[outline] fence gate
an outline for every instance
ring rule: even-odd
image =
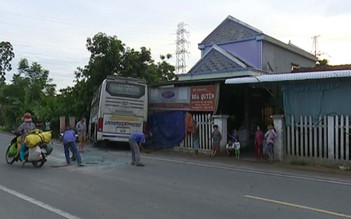
[[[301,116],[298,118],[291,116],[290,124],[286,128],[286,150],[287,156],[294,156],[307,158],[311,158],[341,161],[351,161],[350,134],[350,120],[349,116],[337,115],[319,117],[318,122],[314,121],[313,120],[312,116]]]
[[[211,113],[203,113],[199,114],[193,114],[192,117],[193,120],[196,120],[199,127],[200,147],[200,151],[207,151],[211,150],[212,146],[211,135],[213,122]],[[192,149],[193,148],[192,141],[192,137],[191,133],[187,133],[184,139],[180,144],[180,148],[188,149]]]

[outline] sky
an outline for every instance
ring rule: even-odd
[[[332,65],[351,64],[351,58],[349,54],[351,50],[351,0],[331,0],[327,1],[313,0],[197,0],[81,0],[0,0],[0,41],[8,41],[13,45],[15,56],[11,63],[13,70],[6,75],[7,83],[11,82],[13,73],[17,73],[19,59],[26,58],[30,63],[37,62],[50,72],[49,76],[57,86],[57,90],[63,88],[74,85],[74,71],[79,67],[83,67],[88,64],[90,54],[86,48],[86,39],[100,32],[105,33],[110,36],[116,36],[128,47],[138,50],[142,47],[150,48],[153,60],[159,61],[160,55],[173,54],[170,64],[175,65],[176,37],[177,25],[181,22],[185,23],[187,45],[188,52],[185,62],[188,70],[202,57],[197,45],[204,39],[229,15],[255,28],[272,37],[285,43],[289,42],[309,52],[313,51],[313,37],[317,35],[318,49],[322,58],[327,58]]]

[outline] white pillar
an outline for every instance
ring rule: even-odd
[[[218,129],[221,133],[222,135],[222,139],[220,143],[220,150],[223,151],[224,151],[225,146],[227,142],[227,135],[228,137],[227,128],[227,119],[230,117],[227,115],[215,115],[213,116],[212,117],[214,122],[213,125],[218,125]]]
[[[276,160],[283,161],[285,153],[286,153],[285,148],[285,128],[284,119],[283,115],[272,115],[271,118],[272,118],[274,127],[276,131],[277,137],[275,141],[274,148],[274,159]]]

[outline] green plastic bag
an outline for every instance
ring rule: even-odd
[[[17,150],[16,143],[15,143],[11,145],[9,149],[8,155],[10,156],[8,157],[13,157],[17,154]]]

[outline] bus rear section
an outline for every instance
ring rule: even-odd
[[[138,117],[134,116],[110,114],[104,114],[103,117],[100,117],[98,122],[97,137],[97,141],[109,141],[124,142],[128,142],[131,133],[136,132],[143,132],[144,120],[142,117]]]
[[[146,83],[130,78],[126,78],[123,80],[114,78],[112,79],[106,78],[98,90],[99,96],[92,101],[91,116],[91,121],[92,137],[95,144],[97,144],[103,141],[124,142],[128,142],[131,133],[136,132],[143,132],[144,126],[147,116],[147,88]]]

